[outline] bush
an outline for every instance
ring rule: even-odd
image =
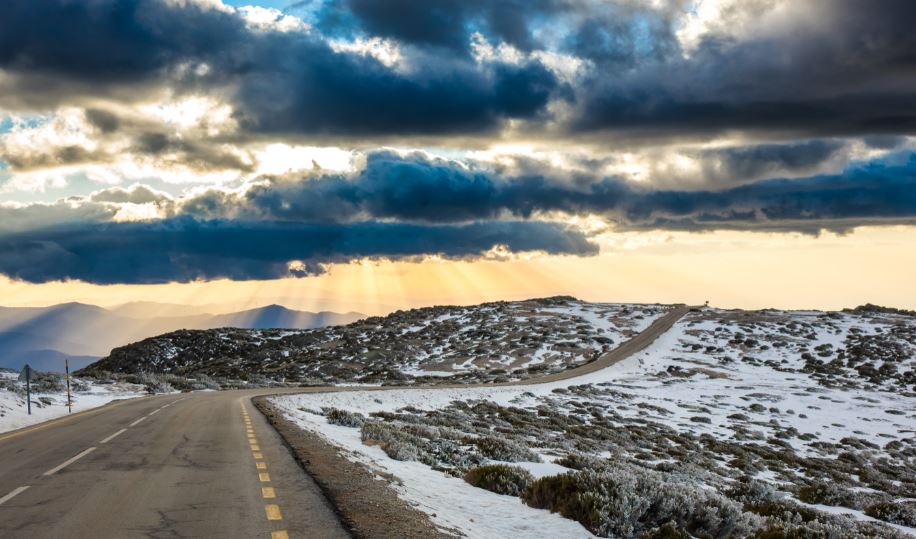
[[[525,446],[511,440],[489,436],[485,436],[474,440],[474,442],[481,454],[485,457],[493,460],[511,462],[541,462],[541,457]]]
[[[420,453],[418,447],[424,442],[420,438],[404,431],[397,426],[378,422],[365,422],[361,428],[361,440],[368,445],[376,444],[392,459],[404,461],[417,459]]]
[[[580,453],[570,453],[555,462],[561,466],[562,466],[576,470],[595,469],[603,466],[605,460],[591,455]]]
[[[522,468],[515,466],[496,464],[477,467],[470,470],[464,476],[465,481],[474,486],[500,494],[518,496],[534,479],[530,472]]]
[[[361,414],[357,412],[351,412],[334,408],[322,408],[323,411],[328,423],[342,426],[358,428],[362,426],[365,422],[365,417]]]
[[[758,519],[743,512],[739,504],[719,494],[700,487],[671,479],[670,475],[631,466],[620,465],[599,471],[588,470],[541,478],[531,483],[521,496],[524,502],[533,507],[547,509],[577,521],[597,535],[604,537],[635,537],[664,526],[680,528],[695,536],[722,537],[745,536],[758,526]]]
[[[916,502],[880,502],[869,506],[864,510],[865,514],[877,519],[896,524],[905,526],[916,527]]]
[[[31,389],[32,393],[58,393],[66,391],[66,383],[63,375],[58,373],[36,371],[32,370],[30,378]]]

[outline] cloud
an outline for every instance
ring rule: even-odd
[[[212,3],[151,0],[98,0],[91,2],[9,0],[0,6],[0,67],[13,77],[8,95],[50,108],[71,101],[97,99],[101,95],[127,94],[125,88],[145,88],[140,97],[156,92],[201,93],[222,97],[232,104],[243,130],[255,133],[293,133],[353,135],[459,133],[487,131],[512,118],[534,118],[543,111],[558,83],[549,70],[534,59],[521,65],[499,64],[482,66],[453,56],[416,57],[409,69],[395,70],[370,56],[333,47],[326,39],[305,30],[285,31],[250,26],[244,15],[229,8],[215,9]],[[49,78],[58,82],[47,91],[40,90]]]
[[[365,219],[385,219],[424,223],[453,223],[493,219],[542,218],[556,212],[575,216],[599,215],[623,228],[692,228],[702,230],[730,227],[747,229],[784,228],[790,221],[795,229],[845,228],[876,220],[911,220],[916,214],[916,154],[899,155],[902,165],[887,164],[880,160],[850,165],[843,173],[791,179],[770,179],[722,190],[659,190],[613,177],[592,178],[533,175],[503,177],[475,165],[433,158],[419,152],[402,156],[388,151],[368,154],[365,168],[352,176],[326,175],[299,181],[283,179],[258,183],[239,193],[213,189],[180,202],[180,212],[204,218],[233,218],[343,223]],[[751,153],[756,157],[782,151],[766,148],[757,152],[739,151],[739,163]],[[809,160],[790,151],[791,161],[807,165]],[[815,153],[831,151],[816,146]]]
[[[580,232],[558,223],[536,222],[494,222],[431,226],[400,223],[366,222],[345,225],[257,222],[200,221],[186,218],[150,222],[107,223],[53,228],[0,236],[0,273],[16,279],[32,282],[75,280],[106,284],[115,283],[141,284],[219,279],[249,280],[311,275],[325,271],[325,265],[367,258],[408,259],[433,255],[454,259],[479,258],[491,250],[504,248],[510,252],[542,251],[551,254],[594,255],[599,249]]]
[[[756,32],[746,36],[706,35],[688,57],[675,55],[658,62],[644,62],[631,71],[595,78],[594,83],[580,94],[581,105],[573,122],[575,128],[588,131],[609,129],[613,130],[701,134],[735,130],[801,133],[811,136],[911,132],[916,126],[916,55],[916,40],[910,26],[916,15],[916,5],[905,0],[882,0],[866,3],[852,0],[794,3],[793,11],[772,22],[762,18]]]

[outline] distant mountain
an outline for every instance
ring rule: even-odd
[[[168,317],[179,317],[211,314],[217,312],[206,307],[186,305],[173,303],[165,303],[146,301],[136,301],[122,304],[108,309],[112,312],[122,316],[137,318]]]
[[[33,350],[19,353],[11,356],[9,361],[4,361],[4,367],[20,370],[27,364],[34,370],[40,371],[63,372],[65,367],[65,358],[69,363],[69,368],[71,372],[81,369],[97,361],[100,357],[90,356],[76,356],[65,354],[55,350]]]
[[[63,370],[63,357],[71,357],[82,366],[90,359],[107,355],[112,349],[156,335],[181,329],[210,329],[224,327],[234,327],[252,329],[277,328],[306,329],[353,322],[365,316],[358,313],[307,312],[291,310],[275,305],[234,313],[217,315],[197,312],[195,307],[184,308],[180,305],[138,302],[110,309],[79,303],[69,303],[40,308],[16,308],[0,307],[0,367],[20,367],[26,362],[36,362],[32,366],[39,370],[38,363]]]
[[[228,327],[248,328],[253,329],[286,328],[309,329],[334,325],[343,325],[366,317],[358,312],[339,313],[324,311],[316,313],[292,310],[279,305],[270,305],[263,307],[224,315],[214,316],[207,323],[211,328]]]

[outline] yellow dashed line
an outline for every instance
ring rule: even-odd
[[[239,402],[246,430],[246,435],[252,451],[252,456],[255,461],[256,470],[259,470],[258,476],[260,483],[267,483],[271,482],[270,474],[266,471],[268,467],[263,454],[258,443],[249,415],[241,399]],[[282,521],[283,517],[279,504],[265,504],[265,517],[270,521]],[[275,499],[277,496],[274,487],[264,485],[261,489],[262,498],[267,499]],[[271,539],[289,539],[288,531],[284,530],[275,530],[271,532]]]
[[[282,520],[282,516],[279,505],[274,504],[265,505],[265,510],[267,519],[273,521],[278,520]]]

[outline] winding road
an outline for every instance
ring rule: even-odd
[[[347,532],[313,480],[300,468],[278,434],[249,401],[252,397],[269,394],[325,391],[360,390],[359,388],[310,388],[201,392],[128,400],[5,434],[0,434],[0,538],[157,538],[224,537],[228,538],[347,537]],[[517,383],[528,384],[566,380],[608,367],[645,348],[686,314],[690,307],[680,306],[658,319],[648,328],[591,363],[559,373]]]

